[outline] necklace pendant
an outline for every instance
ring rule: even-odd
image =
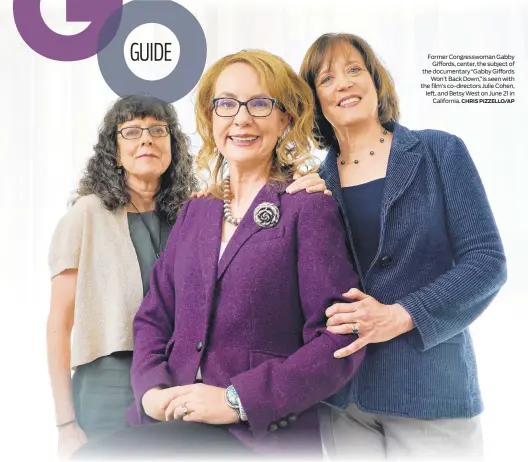
[[[355,161],[354,159],[354,164],[358,164],[359,162],[360,161],[356,159]]]
[[[340,163],[341,165],[345,165],[345,161],[343,160],[341,160]]]

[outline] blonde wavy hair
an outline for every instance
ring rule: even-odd
[[[282,58],[262,50],[243,50],[237,53],[225,56],[212,65],[201,78],[198,84],[195,111],[198,132],[203,140],[203,145],[198,153],[196,161],[197,171],[206,171],[213,180],[216,187],[215,195],[221,198],[221,186],[226,164],[224,156],[216,149],[213,133],[213,107],[212,100],[217,79],[223,70],[231,64],[243,62],[251,65],[258,73],[262,83],[266,86],[272,97],[277,99],[283,106],[290,119],[286,134],[274,150],[270,175],[270,182],[284,182],[291,178],[294,173],[304,174],[316,170],[318,166],[317,158],[311,154],[315,141],[313,137],[314,119],[314,98],[309,86]]]

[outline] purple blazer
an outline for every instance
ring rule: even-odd
[[[223,215],[223,202],[215,198],[194,199],[185,204],[170,235],[164,252],[153,267],[149,291],[134,320],[135,349],[131,373],[131,381],[135,396],[135,404],[129,411],[129,420],[134,425],[154,421],[143,413],[141,398],[149,388],[193,384],[200,365],[204,383],[220,387],[235,386],[248,417],[248,422],[230,425],[230,431],[245,444],[259,452],[285,451],[300,445],[305,449],[321,452],[317,411],[318,402],[340,390],[357,371],[364,357],[364,349],[346,358],[333,358],[334,351],[352,342],[356,337],[352,335],[333,335],[326,330],[325,310],[336,301],[347,301],[340,295],[358,284],[358,278],[349,259],[337,204],[333,197],[303,192],[292,195],[284,194],[286,184],[277,187],[264,186],[257,195],[218,261]],[[263,229],[253,221],[253,211],[261,202],[271,202],[280,209],[280,220],[274,228]]]

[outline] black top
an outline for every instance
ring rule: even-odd
[[[151,270],[156,260],[156,253],[159,247],[161,253],[165,247],[168,236],[170,232],[170,227],[164,219],[160,219],[154,211],[141,213],[142,221],[138,213],[129,212],[127,215],[130,234],[137,255],[140,268],[143,286],[143,293],[145,296],[149,289],[150,277]],[[161,227],[161,247],[160,244],[160,225]]]
[[[363,184],[342,188],[343,197],[345,204],[347,216],[352,234],[354,246],[361,270],[365,274],[374,258],[376,254],[379,242],[380,232],[380,218],[381,200],[385,182],[385,178],[381,178]]]

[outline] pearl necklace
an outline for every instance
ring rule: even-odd
[[[379,139],[380,143],[384,143],[385,139],[382,137]],[[359,162],[360,161],[356,159],[352,162],[354,162],[354,164],[358,164]],[[340,163],[341,165],[345,165],[345,160],[341,160]],[[388,134],[386,129],[381,133],[384,135]],[[376,153],[372,150],[370,152],[371,157],[372,156]],[[341,153],[339,151],[337,154],[337,157],[339,157]]]
[[[223,190],[224,199],[223,212],[225,220],[232,225],[236,226],[240,223],[241,219],[235,218],[233,215],[231,205],[231,200],[229,199],[230,191],[230,178],[231,177],[227,176],[224,181]]]

